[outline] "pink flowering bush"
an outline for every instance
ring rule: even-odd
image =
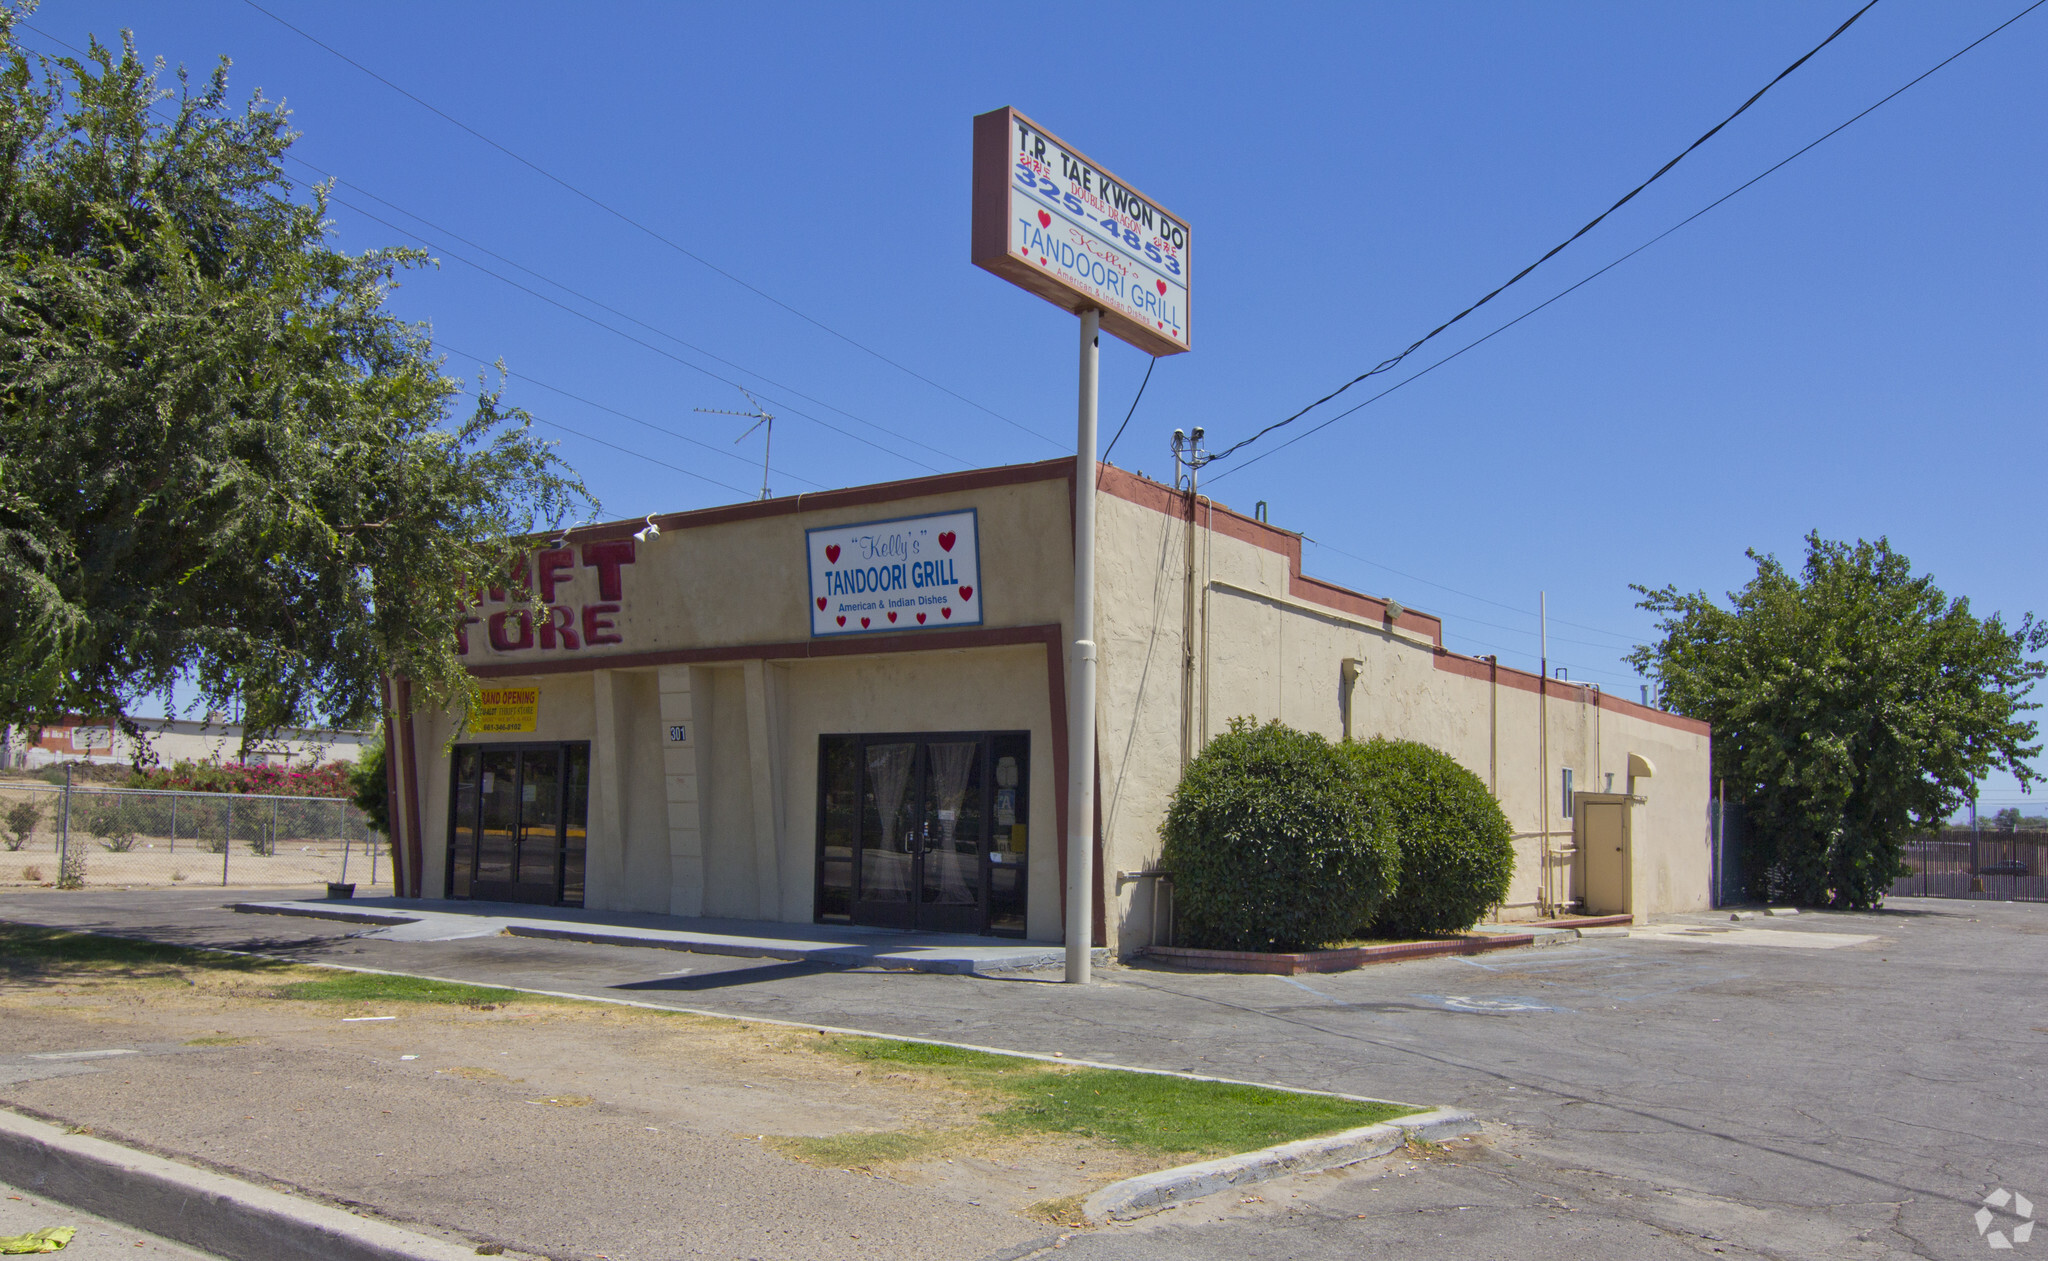
[[[169,767],[156,767],[134,772],[128,779],[127,787],[201,792],[308,797],[350,798],[350,763],[335,761],[303,769],[285,766],[181,761]]]

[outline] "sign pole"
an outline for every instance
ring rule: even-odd
[[[1085,985],[1091,980],[1094,872],[1092,839],[1096,704],[1096,645],[1094,641],[1094,581],[1095,561],[1097,414],[1100,312],[1092,307],[1080,313],[1079,395],[1074,520],[1074,565],[1075,587],[1068,751],[1067,883],[1065,982]]]

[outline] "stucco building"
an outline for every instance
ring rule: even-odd
[[[573,530],[541,547],[504,589],[485,592],[462,642],[487,699],[478,715],[418,711],[394,720],[393,786],[401,892],[789,922],[847,922],[1058,939],[1063,935],[1068,620],[1071,616],[1073,460],[1058,460],[750,503]],[[1519,863],[1506,918],[1572,906],[1639,915],[1707,906],[1710,870],[1708,728],[1694,720],[1443,649],[1440,619],[1303,575],[1300,536],[1106,465],[1098,467],[1095,937],[1126,957],[1168,930],[1170,897],[1158,905],[1159,824],[1184,762],[1235,715],[1277,720],[1332,736],[1415,738],[1448,751],[1493,786],[1518,834]],[[411,709],[399,680],[392,713]]]

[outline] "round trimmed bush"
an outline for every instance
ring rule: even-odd
[[[1275,722],[1260,726],[1240,717],[1186,767],[1163,826],[1165,864],[1172,872],[1176,922],[1187,945],[1253,951],[1314,949],[1342,939],[1370,920],[1395,883],[1397,857],[1392,829],[1366,794],[1358,763],[1318,735],[1297,731]]]
[[[1449,755],[1421,743],[1376,738],[1366,743],[1346,743],[1341,750],[1365,781],[1365,790],[1389,818],[1399,850],[1399,882],[1393,894],[1379,908],[1371,930],[1376,936],[1407,936],[1464,932],[1507,898],[1515,863],[1512,828],[1484,781]]]

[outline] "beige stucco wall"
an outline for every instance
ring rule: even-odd
[[[1061,933],[1054,741],[1065,714],[1053,714],[1045,649],[1039,643],[965,647],[945,630],[926,631],[930,649],[806,658],[810,627],[804,538],[807,529],[974,508],[977,514],[983,630],[1060,625],[1071,608],[1070,498],[1066,478],[1039,474],[1037,480],[694,526],[686,519],[665,519],[661,536],[637,544],[617,601],[603,600],[596,567],[577,565],[556,582],[555,603],[572,609],[605,602],[622,643],[594,648],[493,651],[482,623],[469,627],[470,662],[492,668],[486,687],[539,689],[535,728],[531,733],[463,734],[455,714],[419,715],[423,894],[445,894],[450,745],[590,740],[593,744],[586,906],[804,923],[814,914],[818,740],[822,734],[909,731],[1027,731],[1031,738],[1026,932],[1034,939],[1057,940]],[[478,615],[518,607],[520,596],[508,587],[503,602],[486,600]],[[512,673],[508,668],[527,663],[577,666],[568,672]],[[674,665],[645,659],[667,653],[688,654]],[[667,738],[675,725],[690,733],[681,746]]]
[[[1419,740],[1449,753],[1492,785],[1517,833],[1518,867],[1505,915],[1529,919],[1541,895],[1545,831],[1552,851],[1552,897],[1565,903],[1578,894],[1573,829],[1561,791],[1561,768],[1573,767],[1576,791],[1598,790],[1613,772],[1616,791],[1626,792],[1629,752],[1648,757],[1657,777],[1635,784],[1633,910],[1640,915],[1703,908],[1709,896],[1707,736],[1652,711],[1558,681],[1539,697],[1532,677],[1503,669],[1500,684],[1439,668],[1440,652],[1413,615],[1394,622],[1330,608],[1291,590],[1290,556],[1207,526],[1211,518],[1199,509],[1191,541],[1186,520],[1107,494],[1099,502],[1099,688],[1105,860],[1115,946],[1126,956],[1150,938],[1155,921],[1151,880],[1118,887],[1114,872],[1143,870],[1158,861],[1158,829],[1182,766],[1182,715],[1190,715],[1190,752],[1238,716],[1279,721],[1338,740],[1347,734],[1344,660],[1358,661],[1358,678],[1348,689],[1349,735]],[[1190,542],[1195,562],[1193,613],[1184,602]],[[1548,715],[1547,770],[1541,737]]]
[[[902,652],[812,656],[803,539],[807,528],[976,508],[985,628],[1051,628],[1063,652],[1071,603],[1070,482],[1050,464],[1016,477],[924,494],[912,482],[886,502],[734,509],[735,519],[664,518],[661,537],[638,544],[611,617],[623,642],[594,648],[494,652],[472,626],[470,661],[488,671],[487,687],[536,686],[542,695],[534,733],[461,737],[473,741],[592,740],[587,906],[803,923],[814,915],[818,736],[828,733],[1023,730],[1031,735],[1028,935],[1054,941],[1062,934],[1054,745],[1066,715],[1054,712],[1044,643],[978,644],[939,630]],[[1240,714],[1324,733],[1417,739],[1449,752],[1493,785],[1516,831],[1520,860],[1506,915],[1527,918],[1544,893],[1542,851],[1552,849],[1551,896],[1568,902],[1579,890],[1559,770],[1573,767],[1577,790],[1628,789],[1628,754],[1647,757],[1657,775],[1633,785],[1633,908],[1639,915],[1704,906],[1708,895],[1706,735],[1661,715],[1557,682],[1540,698],[1530,677],[1502,669],[1498,683],[1447,668],[1426,615],[1387,621],[1374,601],[1297,582],[1293,537],[1224,514],[1223,528],[1190,528],[1166,495],[1115,475],[1127,491],[1098,497],[1098,742],[1108,944],[1127,956],[1152,938],[1154,881],[1116,879],[1156,864],[1160,824],[1184,758]],[[453,715],[420,716],[423,892],[440,896],[445,872],[449,743],[458,731]],[[564,573],[555,600],[570,607],[601,601],[594,566]],[[1356,683],[1345,683],[1344,660],[1359,662]],[[622,537],[617,527],[569,540]]]

